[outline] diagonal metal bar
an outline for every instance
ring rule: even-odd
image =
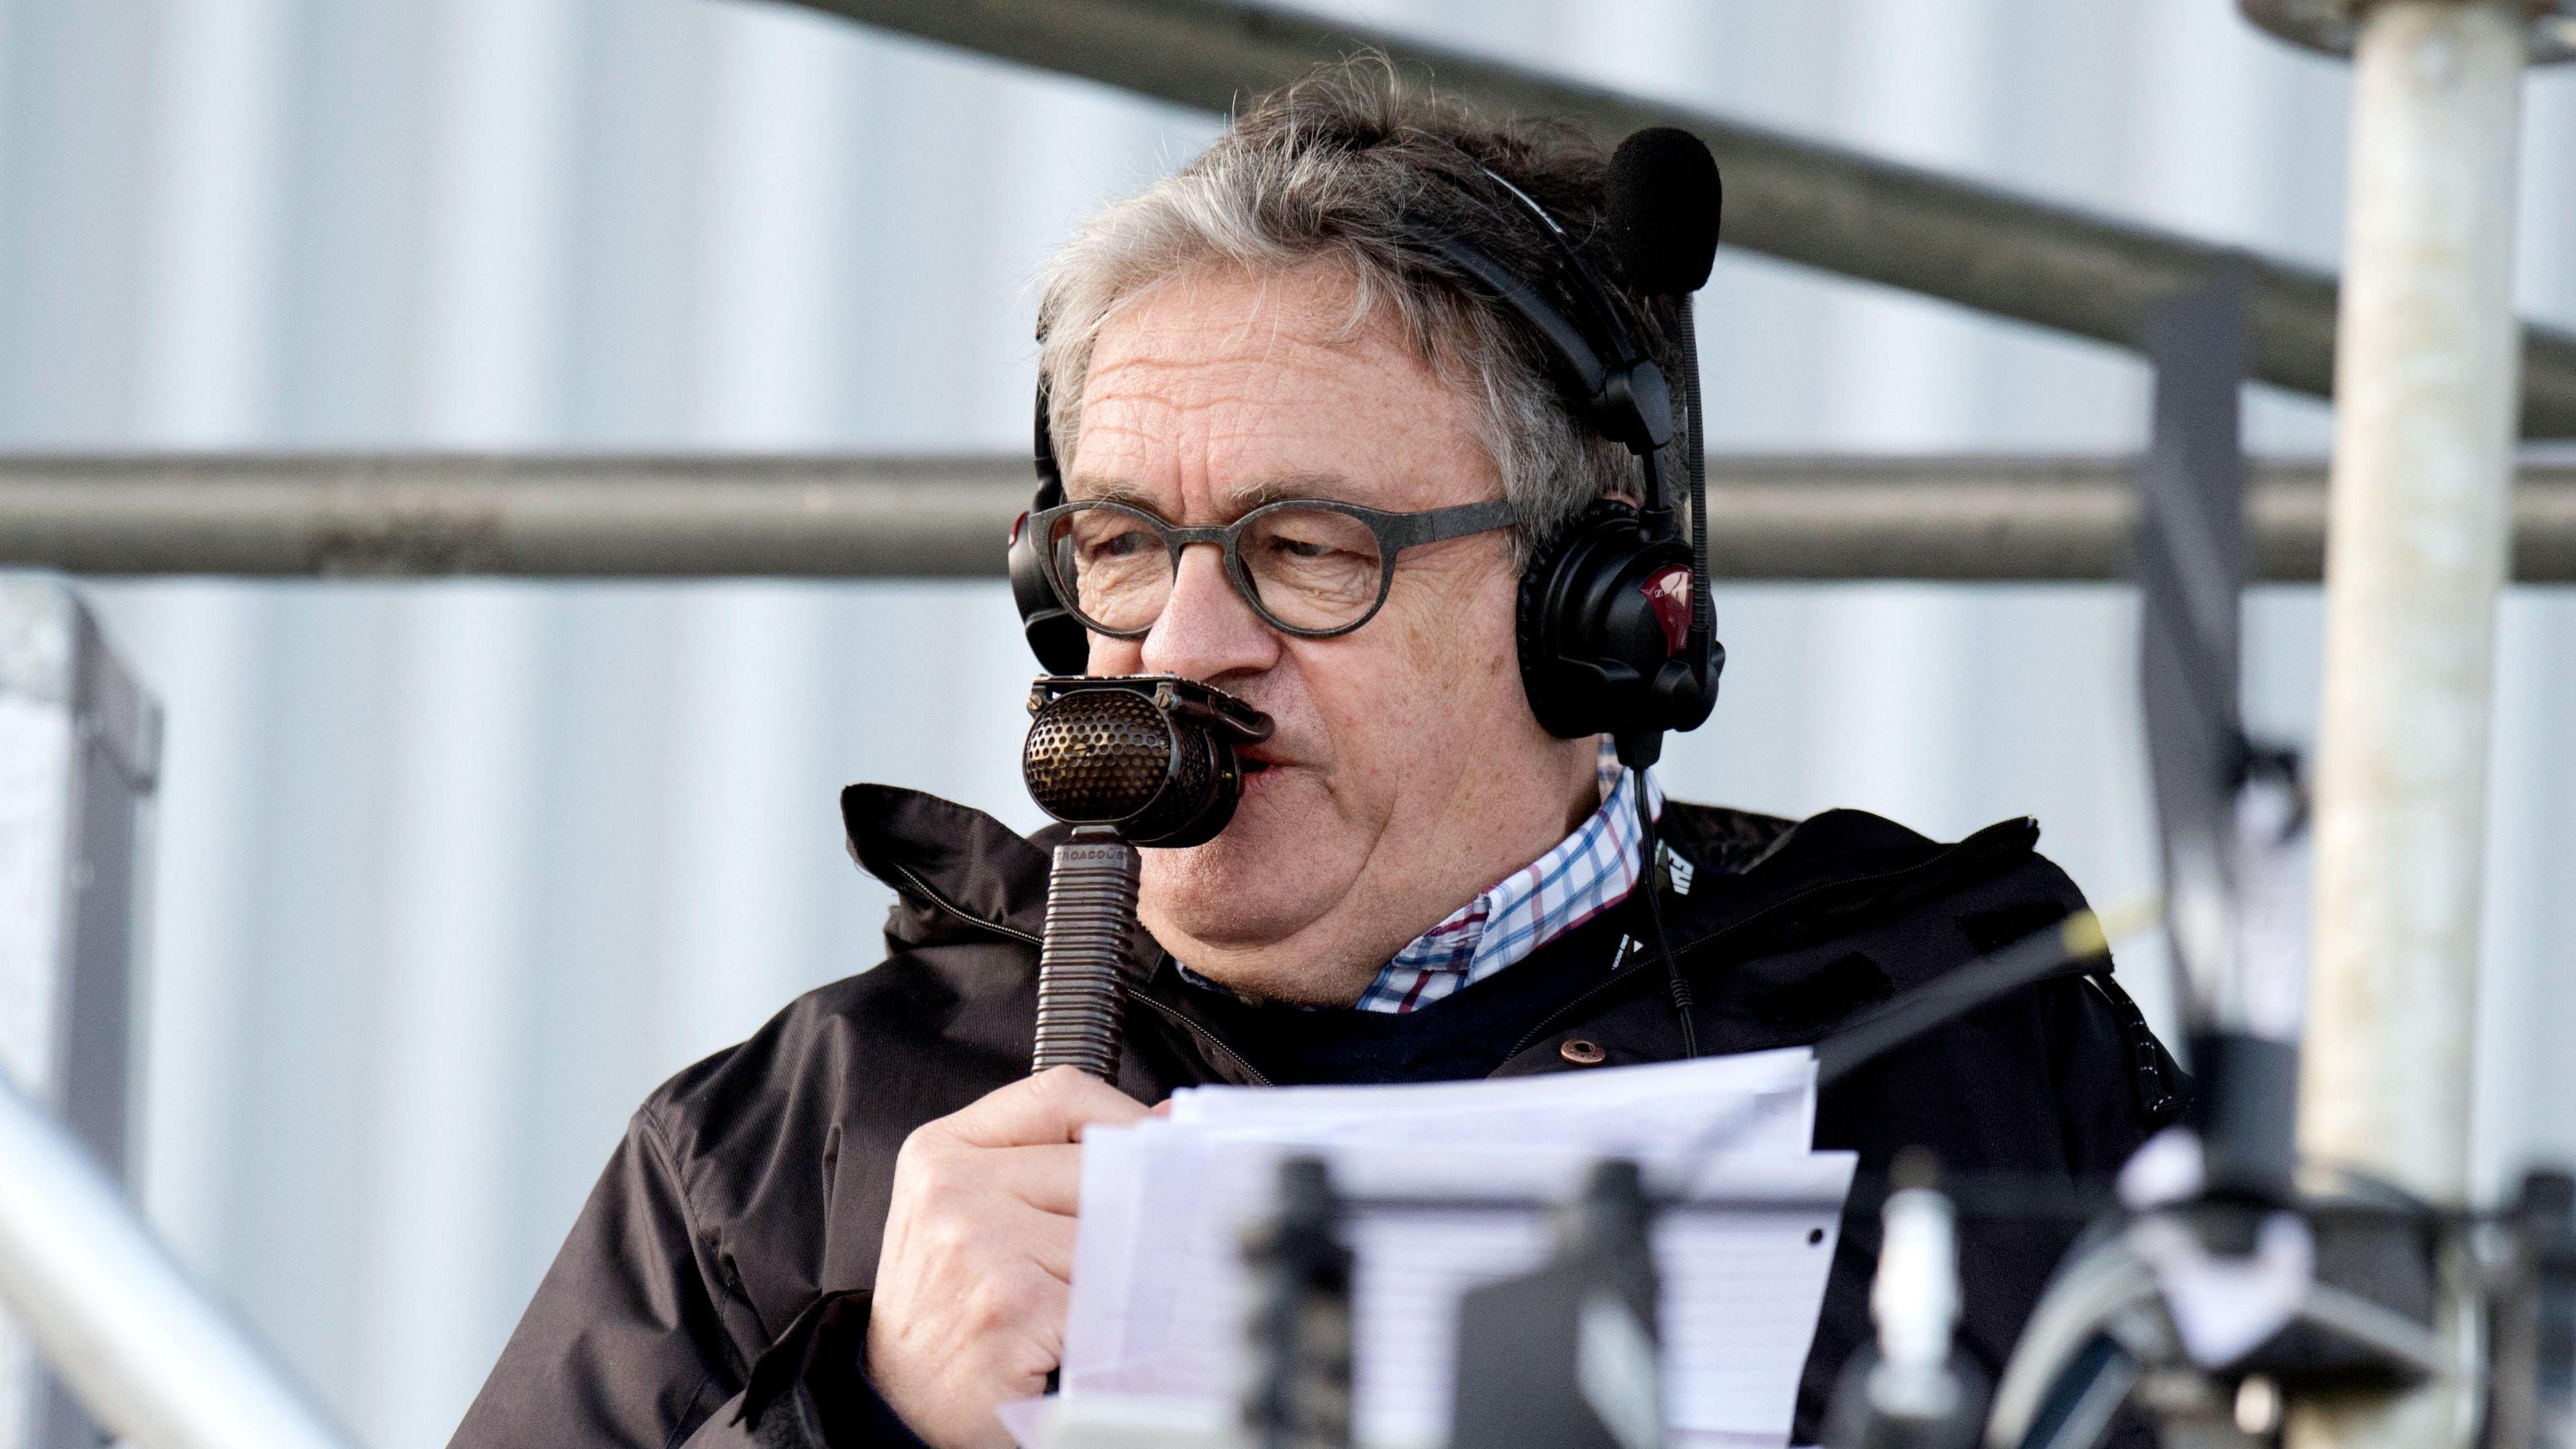
[[[2233,792],[2233,750],[2239,737],[2240,601],[2244,583],[2243,468],[2239,437],[2244,332],[2241,291],[2227,277],[2167,305],[2149,324],[2146,346],[2156,370],[2152,436],[2139,470],[2141,507],[2138,570],[2142,591],[2142,692],[2164,814],[2185,816],[2214,839]]]
[[[2251,377],[2320,398],[2332,395],[2337,280],[2330,274],[1783,135],[1688,108],[1551,76],[1378,31],[1231,0],[795,0],[860,22],[1219,113],[1245,98],[1297,78],[1318,63],[1370,45],[1429,73],[1445,89],[1491,113],[1561,115],[1610,139],[1652,124],[1688,128],[1709,144],[1725,175],[1727,243],[1850,278],[1879,283],[2124,348],[2133,347],[2152,309],[2227,264],[2243,267],[2248,283]],[[2576,335],[2525,326],[2521,421],[2526,437],[2576,437]]]
[[[2217,980],[2229,956],[2235,914],[2235,813],[2244,755],[2239,693],[2241,599],[2244,582],[2244,468],[2239,434],[2245,334],[2242,288],[2223,273],[2205,287],[2162,306],[2145,329],[2144,346],[2156,370],[2152,434],[2139,470],[2140,514],[2137,567],[2141,590],[2140,690],[2164,864],[2168,927],[2188,1021],[2195,1031],[2209,1028],[2207,986]]]
[[[118,1187],[69,1132],[0,1073],[0,1306],[24,1326],[43,1355],[116,1438],[152,1449],[354,1449],[355,1444],[230,1316],[190,1280]]]

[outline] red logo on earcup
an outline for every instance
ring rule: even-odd
[[[1666,638],[1669,653],[1682,653],[1688,639],[1691,621],[1691,570],[1675,564],[1649,575],[1640,586]]]

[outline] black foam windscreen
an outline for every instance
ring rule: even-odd
[[[1608,174],[1608,230],[1626,280],[1638,291],[1658,295],[1684,295],[1700,289],[1710,274],[1720,231],[1723,192],[1718,168],[1705,144],[1688,130],[1658,126],[1632,134],[1615,150]]]

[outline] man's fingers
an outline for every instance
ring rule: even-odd
[[[977,1155],[977,1171],[992,1171],[992,1187],[1044,1212],[1071,1217],[1078,1211],[1080,1172],[1080,1147],[1068,1143],[1033,1146],[987,1149]]]
[[[1042,1378],[1046,1366],[1059,1360],[1069,1303],[1069,1289],[1065,1280],[1036,1269],[1034,1262],[987,1273],[962,1290],[960,1306],[962,1319],[974,1337],[1014,1340],[1042,1348],[1025,1367],[1032,1378]]]
[[[911,1134],[899,1156],[869,1332],[868,1363],[889,1403],[931,1443],[951,1449],[981,1449],[999,1429],[989,1412],[993,1401],[1033,1394],[1061,1355],[1077,1231],[1082,1130],[1094,1124],[1129,1124],[1147,1115],[1147,1107],[1070,1068],[1011,1084]]]
[[[1146,1116],[1149,1108],[1112,1087],[1072,1067],[1059,1067],[993,1091],[944,1120],[951,1133],[970,1145],[996,1147],[1077,1142],[1082,1128],[1093,1123],[1127,1124]]]
[[[1015,1222],[1015,1249],[1040,1267],[1057,1283],[1069,1286],[1072,1277],[1076,1238],[1076,1220],[1069,1216],[1045,1212],[1032,1212]]]
[[[1077,1219],[1010,1201],[986,1202],[978,1216],[976,1234],[971,1242],[948,1241],[931,1246],[937,1257],[926,1265],[931,1275],[923,1281],[948,1286],[931,1290],[942,1298],[994,1275],[1033,1264],[1059,1282],[1069,1283],[1077,1234]]]
[[[920,1160],[908,1186],[916,1189],[918,1199],[934,1212],[973,1215],[995,1200],[1012,1205],[1023,1205],[1070,1218],[1078,1211],[1081,1148],[1070,1143],[1035,1146],[988,1148],[955,1148]]]

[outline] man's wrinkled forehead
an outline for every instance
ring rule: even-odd
[[[1472,428],[1460,398],[1412,354],[1400,329],[1387,320],[1351,330],[1344,281],[1331,273],[1308,269],[1273,275],[1216,274],[1156,291],[1103,325],[1083,384],[1077,445],[1066,462],[1069,497],[1125,501],[1206,524],[1282,498],[1312,498],[1401,511],[1482,493],[1481,468],[1458,455]]]
[[[1229,520],[1266,504],[1286,500],[1325,500],[1377,506],[1377,490],[1336,472],[1302,471],[1258,477],[1233,483],[1219,491],[1218,500],[1223,516]],[[1170,503],[1170,489],[1152,487],[1115,475],[1100,475],[1079,471],[1067,485],[1068,496],[1074,500],[1123,503],[1152,512]]]

